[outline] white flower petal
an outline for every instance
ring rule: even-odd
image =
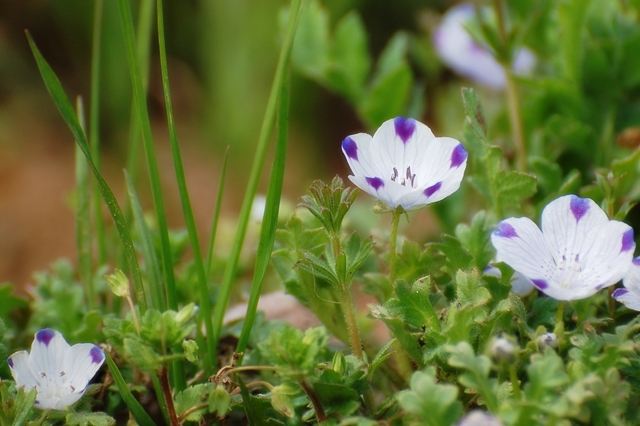
[[[635,257],[632,261],[627,272],[623,278],[623,284],[625,288],[631,291],[640,295],[640,257]]]
[[[550,284],[549,278],[554,268],[553,259],[550,252],[545,243],[542,233],[532,220],[525,218],[509,218],[499,223],[497,230],[492,233],[491,240],[497,251],[497,260],[505,262],[515,270],[521,273],[530,280],[538,288],[546,292]]]
[[[387,172],[390,178],[397,169],[398,179],[406,179],[407,173],[416,174],[414,163],[429,146],[431,141],[436,138],[427,126],[414,119],[401,117],[397,117],[383,123],[375,133],[371,142],[371,154],[373,162],[377,170]],[[388,178],[384,175],[379,177]]]
[[[65,357],[70,346],[59,332],[51,329],[44,329],[37,332],[32,344],[28,362],[30,369],[41,385],[56,380],[56,375],[59,375]]]
[[[591,199],[581,198],[574,195],[567,195],[554,200],[545,207],[542,214],[541,225],[545,240],[554,257],[557,262],[574,260],[576,255],[586,248],[591,247],[600,227],[609,221],[603,210]]]
[[[23,350],[24,351],[19,351],[11,355],[8,359],[8,363],[13,377],[18,387],[24,386],[26,390],[36,387],[38,382],[35,377],[34,377],[28,364],[28,359],[29,355],[28,352]]]
[[[640,295],[636,292],[631,291],[625,288],[618,288],[613,292],[612,297],[618,301],[622,303],[628,308],[636,311],[640,311]]]
[[[585,267],[580,275],[579,281],[594,288],[594,292],[619,282],[626,274],[631,264],[635,246],[632,227],[618,221],[611,221],[601,226],[591,246],[586,248],[579,254]]]
[[[343,140],[342,145],[343,152],[354,175],[359,175],[364,176],[375,177],[378,173],[375,168],[371,156],[371,143],[372,137],[369,135],[364,133],[360,133],[349,136]]]
[[[64,369],[65,375],[63,384],[63,388],[71,393],[78,393],[84,391],[89,382],[96,373],[104,361],[105,357],[104,353],[99,347],[92,344],[85,343],[83,344],[77,344],[71,347],[65,360],[64,365]]]

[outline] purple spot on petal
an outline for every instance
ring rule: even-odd
[[[451,163],[450,168],[456,168],[460,166],[467,158],[468,154],[463,145],[459,143],[454,149],[451,156]]]
[[[428,197],[432,196],[432,195],[440,189],[442,185],[442,182],[439,182],[429,187],[424,190],[424,194]]]
[[[92,361],[92,362],[98,364],[103,362],[105,357],[104,353],[103,352],[99,347],[95,346],[90,350],[89,356],[90,354]]]
[[[366,180],[369,185],[377,191],[381,188],[384,187],[384,183],[382,179],[375,177],[371,178],[366,176]]]
[[[8,358],[8,363],[11,368],[15,367],[14,366],[14,364],[12,358],[10,358],[12,357]]]
[[[415,131],[416,127],[415,120],[411,119],[407,119],[403,117],[396,117],[394,120],[394,124],[396,133],[401,139],[405,144],[409,140]]]
[[[604,287],[604,284],[599,284],[601,285],[597,285],[595,288],[595,290],[599,291],[600,290]]]
[[[514,227],[508,223],[506,222],[501,222],[498,224],[498,228],[493,234],[499,237],[508,238],[518,237],[518,235]]]
[[[44,329],[37,332],[35,337],[38,342],[43,343],[47,346],[53,338],[55,336],[55,332],[51,329]]]
[[[572,196],[570,203],[570,209],[575,218],[577,222],[584,216],[589,209],[589,199],[585,198],[580,198],[576,196]]]
[[[546,289],[548,286],[548,285],[547,281],[540,279],[531,279],[532,283],[539,289],[542,290]]]
[[[617,298],[625,295],[630,292],[626,289],[624,288],[618,288],[612,293],[612,297],[615,298]]]
[[[342,148],[347,156],[352,159],[358,161],[358,149],[357,145],[354,140],[350,137],[348,137],[343,140],[342,144]]]
[[[622,246],[620,252],[626,252],[634,248],[635,244],[633,233],[633,229],[629,229],[623,234],[622,239]]]
[[[640,266],[640,257],[637,257],[632,260],[632,263],[637,266]]]

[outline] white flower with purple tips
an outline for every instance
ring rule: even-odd
[[[468,153],[458,140],[446,137],[436,137],[427,126],[411,118],[398,117],[383,123],[373,136],[362,133],[349,136],[342,141],[342,149],[354,175],[348,177],[357,186],[394,209],[401,207],[406,211],[414,210],[443,199],[455,192],[459,187],[465,171]]]
[[[491,240],[497,251],[497,259],[506,263],[529,279],[535,286],[546,294],[558,300],[574,300],[583,299],[591,296],[603,288],[613,285],[623,278],[631,263],[635,247],[632,228],[625,223],[609,219],[604,211],[593,200],[570,195],[559,198],[548,204],[542,212],[541,230],[529,218],[510,218],[498,223],[498,229],[492,233]]]
[[[640,257],[636,257],[632,262],[627,273],[623,278],[623,282],[624,288],[618,288],[612,293],[612,297],[623,304],[628,308],[633,310],[640,311]]]
[[[45,410],[53,409],[62,410],[78,401],[85,391],[89,382],[105,360],[104,352],[98,346],[86,343],[70,346],[59,332],[51,329],[44,329],[37,332],[31,347],[31,353],[23,350],[13,354],[7,359],[12,374],[18,387],[23,387],[27,390],[36,389],[37,393],[35,406]]]

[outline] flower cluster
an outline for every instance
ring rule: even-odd
[[[44,329],[37,332],[31,347],[31,352],[21,351],[12,354],[7,360],[12,374],[18,387],[24,387],[26,391],[35,388],[37,392],[36,407],[46,410],[53,409],[62,410],[78,401],[84,393],[89,382],[105,360],[105,353],[97,346],[86,343],[70,346],[59,332],[51,329]]]
[[[342,149],[354,175],[348,177],[358,187],[395,209],[400,207],[406,211],[414,210],[443,199],[455,192],[460,186],[466,166],[468,153],[458,140],[447,137],[436,137],[427,126],[411,118],[398,117],[383,123],[373,136],[362,133],[349,136],[342,141]]]

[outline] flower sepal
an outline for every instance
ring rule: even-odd
[[[314,181],[309,189],[309,195],[304,195],[299,205],[308,209],[322,224],[330,236],[339,236],[341,231],[342,222],[346,214],[355,200],[358,194],[358,190],[351,188],[345,188],[344,183],[339,176],[335,176],[329,185],[320,180]]]

